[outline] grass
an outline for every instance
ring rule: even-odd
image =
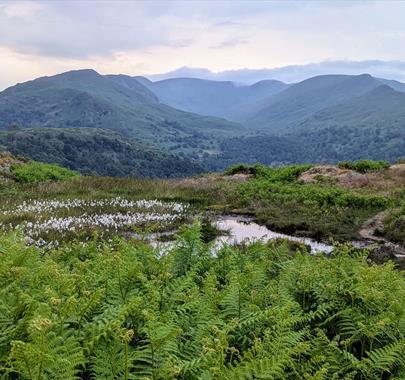
[[[200,211],[208,207],[216,212],[239,212],[255,216],[259,222],[265,224],[272,229],[285,233],[313,237],[320,240],[335,240],[342,241],[358,239],[357,232],[362,224],[369,218],[380,211],[397,205],[405,192],[405,183],[400,182],[396,177],[391,178],[382,170],[371,173],[370,178],[377,178],[377,184],[371,180],[364,186],[356,188],[347,188],[332,181],[319,181],[315,183],[302,183],[298,177],[312,165],[297,165],[278,168],[269,168],[262,165],[237,165],[227,170],[224,175],[214,174],[179,180],[157,180],[83,176],[73,177],[63,181],[31,183],[0,182],[0,201],[4,207],[11,209],[21,202],[33,199],[88,199],[92,200],[113,198],[118,196],[129,200],[154,199],[187,202]],[[32,220],[36,215],[26,214],[25,216],[7,217],[3,222],[18,224],[24,219]],[[244,182],[232,181],[232,174],[249,173]],[[75,215],[72,210],[69,215]]]
[[[161,232],[175,230],[207,206],[224,191],[219,191],[226,184],[212,180],[205,181],[205,187],[180,181],[81,176],[76,176],[63,181],[49,181],[37,183],[0,182],[0,225],[7,230],[11,227],[22,226],[25,222],[38,223],[44,223],[51,220],[55,220],[55,225],[62,223],[61,219],[70,221],[72,225],[79,224],[80,228],[58,231],[57,226],[34,235],[36,244],[41,238],[48,242],[58,243],[76,240],[82,241],[90,239],[109,239],[117,233],[125,233],[141,229],[151,232]],[[132,225],[126,224],[116,230],[97,225],[99,218],[90,226],[85,226],[78,218],[87,218],[91,216],[95,218],[100,215],[107,215],[103,220],[113,218],[125,218],[124,216],[140,212],[145,213],[150,211],[133,208],[122,207],[116,204],[110,205],[108,201],[118,197],[127,201],[150,200],[158,199],[168,202],[179,202],[190,206],[186,214],[171,221],[161,221],[156,217],[157,221],[137,222]],[[22,212],[15,211],[24,203],[29,204],[33,202],[51,201],[69,202],[77,200],[87,201],[87,205],[73,206],[49,210],[45,209],[40,212],[33,212],[29,210]],[[218,232],[204,224],[204,235],[206,240],[212,239]],[[164,210],[153,210],[154,213],[163,215],[168,213]],[[104,202],[101,206],[89,204],[96,201]],[[28,229],[28,236],[32,235]]]
[[[22,183],[38,183],[50,181],[63,181],[73,177],[76,177],[78,174],[68,169],[59,166],[54,164],[49,164],[31,161],[31,162],[15,165],[12,166],[10,170],[16,181]]]
[[[266,224],[269,228],[286,233],[312,237],[321,240],[335,240],[342,241],[358,239],[357,232],[364,221],[378,212],[387,208],[395,202],[394,198],[363,188],[358,190],[345,188],[330,182],[322,181],[315,183],[303,183],[299,181],[300,174],[309,169],[310,165],[301,165],[278,168],[270,168],[255,164],[254,177],[249,181],[238,186],[237,191],[229,201],[239,210],[256,216],[259,222]],[[240,169],[246,171],[245,167]]]

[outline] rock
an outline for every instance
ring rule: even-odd
[[[378,264],[383,264],[390,260],[394,262],[399,269],[405,269],[405,249],[399,245],[389,242],[380,245],[373,249],[370,249],[369,258],[374,262]]]

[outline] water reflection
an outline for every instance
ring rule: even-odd
[[[327,244],[321,243],[309,238],[297,237],[275,232],[270,230],[266,227],[258,224],[246,217],[240,216],[233,216],[227,215],[219,218],[216,223],[217,228],[230,232],[217,238],[217,245],[228,244],[237,244],[246,241],[256,241],[260,239],[266,241],[278,238],[283,238],[302,243],[311,247],[311,252],[324,252],[329,253],[333,250],[333,246]]]

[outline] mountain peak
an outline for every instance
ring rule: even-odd
[[[93,69],[80,69],[76,70],[73,70],[58,74],[53,77],[61,78],[62,77],[72,79],[83,79],[100,78],[102,77],[98,72]]]

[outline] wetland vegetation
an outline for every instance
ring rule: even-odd
[[[177,180],[159,180],[82,176],[63,171],[38,163],[5,157],[0,190],[0,278],[0,370],[4,379],[294,379],[402,379],[405,373],[404,282],[399,266],[390,261],[379,265],[371,258],[369,249],[354,248],[350,241],[359,238],[358,230],[368,218],[384,210],[387,216],[381,234],[401,244],[404,185],[402,164],[360,172],[345,168],[305,165],[271,168],[261,165],[237,165],[224,172]],[[275,230],[298,236],[310,237],[335,244],[331,253],[309,252],[307,245],[282,239],[248,242],[214,248],[213,240],[219,233],[213,222],[218,215],[229,214],[245,215]],[[153,233],[170,233],[171,245],[150,244],[145,237]]]

